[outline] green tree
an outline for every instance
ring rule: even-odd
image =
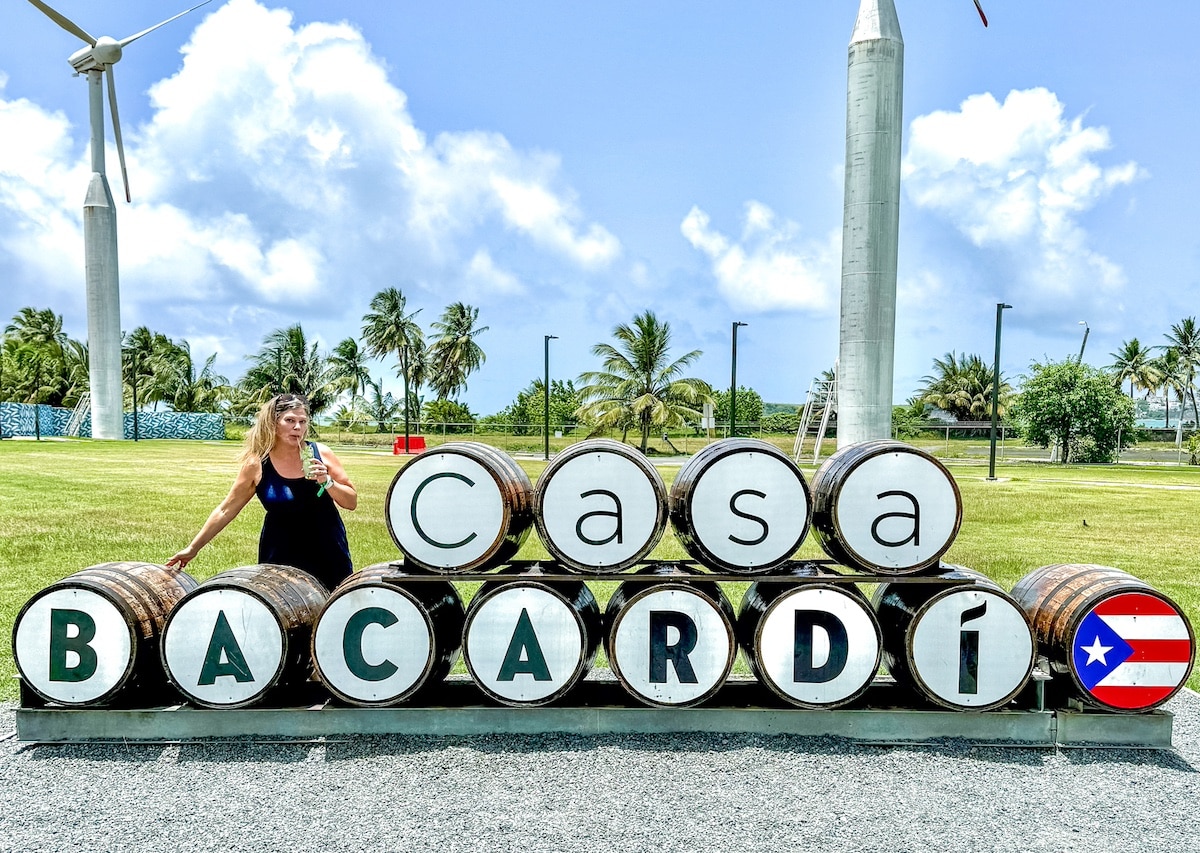
[[[539,378],[533,380],[501,414],[500,421],[505,424],[511,426],[515,435],[541,434],[545,417],[544,379]],[[577,412],[582,402],[572,380],[562,381],[554,378],[551,382],[550,409],[550,422],[552,426],[558,425],[571,430],[578,422]]]
[[[242,407],[251,411],[276,394],[289,393],[303,395],[308,399],[310,412],[315,416],[326,410],[334,401],[338,392],[326,359],[319,351],[316,342],[309,344],[300,323],[286,328],[274,330],[264,337],[262,349],[251,357],[251,367],[237,384],[243,394]]]
[[[1195,392],[1196,371],[1200,370],[1200,329],[1197,325],[1194,317],[1188,317],[1173,325],[1170,332],[1166,336],[1168,343],[1167,348],[1176,348],[1183,372],[1186,377],[1185,393],[1192,405],[1194,422],[1200,425],[1200,411],[1198,413]]]
[[[477,420],[466,405],[457,401],[442,398],[425,403],[422,409],[422,419],[426,426],[440,426],[446,433],[457,434],[471,432],[471,425]]]
[[[1154,361],[1157,379],[1154,390],[1164,391],[1165,415],[1165,427],[1170,429],[1170,401],[1173,394],[1180,409],[1180,422],[1182,423],[1188,383],[1188,371],[1180,358],[1178,349],[1169,346]]]
[[[167,391],[164,400],[175,412],[219,412],[230,398],[232,390],[226,377],[216,373],[213,367],[218,353],[210,355],[198,372],[187,340],[175,346],[174,354],[161,370],[160,376]]]
[[[1146,389],[1147,393],[1157,385],[1158,379],[1157,367],[1150,354],[1150,348],[1141,344],[1136,337],[1122,343],[1121,349],[1109,355],[1115,360],[1109,369],[1113,371],[1115,383],[1119,386],[1126,380],[1130,382],[1129,397],[1134,397],[1135,386]]]
[[[934,372],[922,378],[924,385],[918,391],[917,399],[941,409],[960,421],[976,421],[990,418],[992,409],[992,392],[993,366],[976,354],[959,356],[954,352],[950,352],[940,359],[934,359]],[[1001,375],[998,414],[1003,417],[1013,394],[1012,388]]]
[[[466,389],[469,375],[479,369],[486,362],[486,355],[475,339],[490,327],[477,325],[479,310],[460,301],[447,307],[440,318],[431,324],[431,329],[438,337],[430,344],[428,355],[428,369],[429,385],[439,399],[447,399]]]
[[[751,424],[761,424],[764,406],[762,398],[755,390],[739,385],[737,389],[736,412],[737,423],[744,427]],[[715,390],[713,394],[715,402],[714,407],[714,414],[716,421],[728,423],[730,414],[730,394],[728,390]],[[735,434],[731,428],[730,435]]]
[[[646,452],[651,428],[681,426],[688,420],[699,420],[701,405],[713,401],[712,390],[706,381],[682,376],[683,370],[701,356],[701,350],[693,350],[674,360],[670,359],[670,325],[660,321],[648,310],[635,317],[632,325],[620,324],[612,331],[617,345],[598,343],[591,352],[602,359],[603,370],[580,374],[581,418],[599,426],[617,426],[631,422],[640,432],[642,453]]]
[[[369,353],[361,347],[356,339],[348,336],[336,345],[328,360],[335,386],[342,390],[349,391],[355,397],[363,395],[371,378],[369,368],[367,363],[370,357]]]
[[[1134,417],[1134,404],[1112,383],[1110,375],[1090,366],[1068,359],[1061,362],[1035,363],[1011,412],[1026,442],[1044,447],[1056,444],[1061,449],[1061,462],[1113,462],[1121,449],[1130,443]]]
[[[424,383],[426,367],[424,333],[415,318],[421,309],[406,314],[406,299],[399,289],[389,288],[376,294],[371,300],[370,310],[363,318],[362,332],[368,353],[377,358],[393,353],[397,355],[397,374],[404,382],[403,406],[406,446],[410,433],[410,413],[416,411],[419,415],[419,407],[413,405],[413,396]]]
[[[88,387],[86,346],[68,337],[63,329],[62,318],[51,310],[27,307],[21,309],[4,329],[3,345],[0,349],[0,398],[24,403],[31,387],[39,388],[39,402],[56,406],[73,405]],[[36,371],[36,376],[28,374],[32,370]]]
[[[369,392],[364,395],[364,412],[368,418],[375,421],[377,425],[377,432],[385,432],[389,430],[390,424],[400,416],[402,407],[401,402],[391,392],[384,393],[382,379],[377,382],[368,378],[367,388]]]

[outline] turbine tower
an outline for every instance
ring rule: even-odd
[[[904,44],[893,0],[861,0],[849,48],[848,65],[845,183],[837,399],[839,448],[863,441],[887,438],[891,435],[901,158]],[[988,22],[978,0],[974,3],[985,28]]]
[[[28,1],[65,30],[88,44],[67,59],[77,74],[87,74],[89,92],[90,144],[92,173],[83,206],[86,291],[88,323],[89,373],[92,414],[92,437],[106,439],[123,439],[123,396],[116,213],[105,170],[105,139],[102,78],[107,71],[107,92],[126,200],[131,201],[118,115],[113,67],[121,58],[124,47],[154,30],[211,1],[207,0],[154,26],[120,40],[105,36],[95,38],[73,22],[40,0]]]

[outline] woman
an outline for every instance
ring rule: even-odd
[[[311,573],[330,590],[353,571],[345,528],[337,508],[355,510],[358,496],[336,455],[325,445],[305,441],[310,421],[307,401],[299,395],[281,394],[262,406],[248,434],[239,460],[242,465],[226,498],[216,507],[192,542],[168,560],[166,566],[186,567],[196,554],[237,516],[256,493],[266,511],[259,543],[258,562],[288,565]],[[312,455],[306,475],[303,454],[307,445]]]

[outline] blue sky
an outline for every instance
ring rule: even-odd
[[[552,333],[551,373],[567,379],[598,366],[589,349],[645,308],[671,323],[678,352],[704,350],[693,372],[722,388],[729,382],[730,323],[739,320],[738,379],[774,402],[801,402],[812,378],[836,359],[847,47],[857,0],[760,3],[660,2],[552,3],[218,0],[127,47],[116,76],[134,202],[119,209],[122,327],[145,325],[191,346],[235,380],[269,331],[297,322],[327,348],[358,332],[372,294],[398,286],[428,326],[454,300],[479,306],[487,361],[462,397],[478,415],[499,411],[542,370],[543,335]],[[992,357],[996,302],[1007,301],[1002,368],[1015,378],[1034,360],[1078,354],[1085,319],[1091,328],[1085,360],[1102,367],[1128,337],[1157,346],[1172,323],[1198,313],[1195,144],[1200,67],[1178,44],[1178,35],[1200,30],[1200,4],[1041,0],[984,3],[992,26],[984,30],[969,0],[896,0],[906,44],[905,130],[895,394],[898,403],[913,394],[934,359],[951,350]],[[69,335],[85,338],[81,206],[88,176],[86,86],[65,61],[80,44],[24,0],[3,0],[8,45],[0,64],[0,318],[28,304],[61,312]],[[94,35],[128,36],[178,11],[160,2],[58,0],[52,5]],[[114,149],[109,141],[109,177],[120,196]],[[397,388],[391,360],[375,369]]]

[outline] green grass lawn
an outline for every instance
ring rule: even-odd
[[[12,625],[20,609],[35,592],[75,571],[100,563],[126,560],[161,563],[187,544],[234,480],[238,444],[174,441],[121,442],[7,440],[0,443],[0,625],[0,700],[14,701],[18,691],[11,651]],[[1195,519],[1200,506],[1200,468],[1144,465],[1066,466],[1043,464],[1000,464],[997,482],[985,482],[986,468],[966,459],[948,461],[963,493],[964,519],[961,533],[944,560],[978,569],[1009,588],[1028,571],[1046,564],[1073,562],[1112,565],[1138,576],[1173,598],[1200,627],[1200,538]],[[384,498],[403,458],[378,449],[347,447],[337,450],[361,496],[358,511],[344,514],[356,567],[399,558],[384,521]],[[200,581],[228,568],[255,563],[262,511],[256,500],[187,567]],[[669,531],[652,557],[679,560],[687,556]],[[518,558],[534,559],[548,556],[532,532]],[[811,536],[799,551],[797,558],[825,557]],[[592,585],[602,603],[611,594],[615,581],[601,581]],[[521,463],[534,482],[545,466],[540,460]],[[733,584],[726,590],[736,608],[745,584]],[[679,469],[668,464],[660,469],[669,484]],[[1193,673],[1189,686],[1200,689],[1200,673]]]

